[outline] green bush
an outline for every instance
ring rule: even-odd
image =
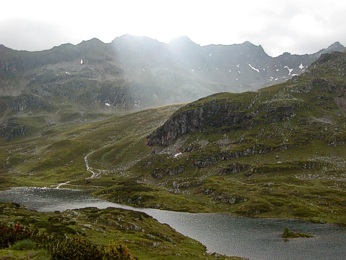
[[[16,250],[32,250],[36,249],[36,243],[30,239],[26,239],[19,241],[15,242],[13,246],[11,246],[11,249]]]

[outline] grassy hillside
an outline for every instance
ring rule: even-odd
[[[276,85],[259,91],[240,94],[221,93],[197,101],[181,108],[148,138],[149,144],[153,145],[151,153],[128,170],[129,177],[133,176],[133,180],[119,183],[96,193],[105,198],[122,203],[179,210],[202,211],[224,211],[254,217],[268,217],[297,218],[320,222],[345,223],[345,157],[346,153],[345,96],[345,54],[324,55],[308,72],[284,84]]]
[[[61,182],[80,180],[84,180],[93,174],[86,169],[85,156],[91,167],[109,174],[124,169],[138,161],[149,152],[151,147],[147,147],[145,137],[168,118],[179,106],[171,106],[169,107],[157,108],[127,115],[112,116],[98,122],[65,124],[43,128],[32,137],[26,138],[22,137],[11,141],[1,140],[0,162],[2,174],[7,181],[2,186],[16,185],[45,186],[54,186]]]
[[[0,160],[2,187],[15,186],[56,186],[60,183],[66,183],[64,187],[87,189],[103,199],[135,206],[198,212],[226,212],[253,217],[299,218],[317,222],[346,223],[345,179],[346,167],[346,135],[345,54],[335,53],[324,56],[310,67],[309,71],[283,84],[273,86],[259,91],[239,94],[223,93],[213,95],[184,106],[161,107],[130,114],[109,117],[98,122],[53,126],[43,129],[33,137],[1,142]]]

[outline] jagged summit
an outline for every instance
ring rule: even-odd
[[[78,46],[89,45],[89,46],[91,45],[96,46],[106,44],[99,39],[97,38],[92,38],[92,39],[84,41],[82,41],[82,42],[78,44]]]
[[[327,49],[334,51],[344,50],[343,49],[345,48],[341,43],[337,41],[337,42],[334,43],[330,45]]]

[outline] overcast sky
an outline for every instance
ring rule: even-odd
[[[231,44],[249,41],[257,45],[261,44],[266,52],[272,56],[277,56],[286,51],[295,54],[313,53],[337,41],[346,46],[346,0],[340,0],[194,0],[70,0],[0,0],[0,43],[13,49],[36,50],[48,49],[64,43],[71,43],[75,44],[95,37],[107,43],[124,34],[144,35],[168,43],[174,38],[185,35],[200,45],[217,44]]]

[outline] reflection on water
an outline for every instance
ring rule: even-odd
[[[206,245],[209,251],[229,255],[234,255],[256,259],[345,259],[346,251],[346,228],[330,225],[323,225],[291,220],[265,219],[255,219],[232,216],[228,214],[197,214],[167,211],[152,209],[138,209],[97,199],[81,191],[68,189],[48,189],[20,187],[5,191],[0,191],[0,202],[15,202],[23,205],[29,209],[40,211],[51,211],[90,207],[96,207],[101,208],[114,207],[140,211],[147,213],[162,223],[166,223],[181,233],[197,240]],[[297,239],[286,242],[280,237],[284,227],[312,234],[315,238],[305,239]]]

